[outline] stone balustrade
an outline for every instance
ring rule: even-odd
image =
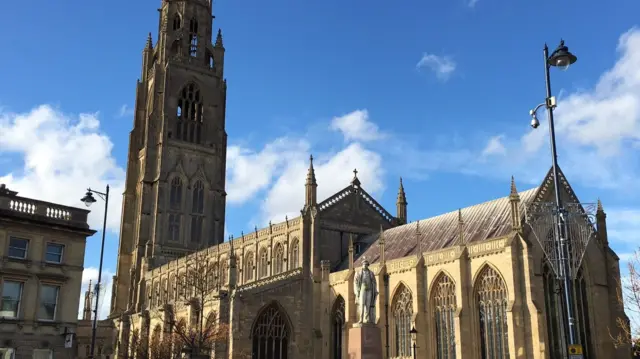
[[[52,203],[18,196],[16,192],[10,191],[3,186],[0,192],[0,216],[13,216],[27,218],[54,223],[65,224],[82,228],[89,228],[87,221],[89,211],[82,209]]]

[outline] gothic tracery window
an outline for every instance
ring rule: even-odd
[[[176,176],[171,181],[169,204],[168,233],[168,239],[171,241],[180,241],[180,228],[181,216],[180,212],[182,207],[182,196],[183,188],[182,181],[180,177]]]
[[[479,324],[481,359],[508,359],[509,355],[507,309],[508,297],[506,284],[496,270],[489,266],[485,266],[480,275],[475,285],[475,289],[476,303],[478,312]]]
[[[191,229],[191,239],[193,242],[200,243],[203,231],[204,215],[204,185],[202,181],[198,180],[193,186],[192,199]]]
[[[221,262],[219,266],[219,282],[221,286],[227,285],[228,283],[228,265],[226,260],[221,261]]]
[[[177,210],[181,209],[183,187],[181,178],[176,176],[172,179],[171,183],[170,196],[170,209]]]
[[[219,267],[217,262],[214,262],[209,264],[208,271],[208,278],[209,290],[215,290],[219,288]]]
[[[331,333],[331,359],[342,359],[343,357],[344,336],[345,314],[345,302],[342,296],[338,296],[335,301],[332,312]]]
[[[175,14],[173,20],[173,29],[174,31],[180,29],[182,25],[181,22],[181,18],[179,14]]]
[[[283,272],[284,270],[284,248],[282,244],[281,243],[277,243],[274,248],[273,259],[274,270],[274,274],[278,274]]]
[[[552,358],[553,357],[563,358],[564,354],[564,341],[563,334],[566,333],[566,306],[562,292],[562,282],[557,279],[554,272],[550,269],[548,265],[543,266],[543,277],[545,300],[545,305],[549,345]],[[579,337],[580,342],[583,346],[583,355],[585,359],[589,359],[592,351],[590,346],[591,340],[589,312],[587,284],[584,275],[584,271],[580,269],[574,282],[574,313],[577,333]]]
[[[268,275],[268,253],[267,249],[263,247],[260,251],[260,255],[258,273],[259,278],[262,278]]]
[[[455,290],[455,285],[449,276],[442,273],[434,282],[432,292],[431,302],[435,328],[436,339],[437,359],[456,359],[455,330],[455,323],[454,319],[457,306]]]
[[[245,260],[243,270],[245,283],[246,282],[253,280],[254,264],[254,255],[252,251],[248,251],[245,256]]]
[[[411,349],[412,347],[410,331],[413,314],[413,303],[411,290],[401,283],[393,299],[392,310],[393,315],[392,322],[393,334],[392,357],[399,358],[411,357],[412,353]]]
[[[299,242],[297,238],[294,238],[291,243],[290,256],[289,261],[290,269],[294,269],[299,267]]]
[[[190,55],[191,57],[195,57],[197,56],[198,44],[198,23],[196,19],[191,19],[190,24],[189,32],[190,36]]]
[[[199,89],[195,84],[191,83],[182,88],[178,101],[176,116],[177,120],[176,133],[176,139],[183,141],[199,144],[201,142],[203,115],[203,110],[202,97]]]
[[[290,331],[283,315],[278,306],[271,304],[261,312],[252,330],[252,358],[257,359],[288,359],[288,348]]]

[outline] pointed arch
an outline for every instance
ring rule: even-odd
[[[331,359],[342,359],[343,355],[345,338],[345,300],[340,294],[336,298],[332,307],[331,316]]]
[[[253,277],[254,267],[254,255],[253,251],[247,251],[243,265],[243,269],[244,281],[248,282],[254,279]]]
[[[276,243],[273,250],[272,260],[273,268],[273,274],[278,274],[283,272],[284,270],[284,246],[280,243]]]
[[[259,260],[258,274],[258,278],[263,278],[267,276],[268,274],[268,266],[269,264],[268,251],[266,247],[262,247],[259,251],[259,257],[258,262]]]
[[[392,299],[391,309],[392,313],[391,322],[393,339],[391,344],[392,356],[398,358],[409,357],[412,355],[411,346],[411,338],[410,331],[412,327],[413,313],[413,296],[411,291],[407,285],[401,282],[396,287]]]
[[[253,323],[250,336],[252,340],[252,357],[256,359],[287,359],[289,352],[289,343],[291,338],[292,328],[291,322],[286,312],[278,302],[274,301],[262,308],[258,313]]]
[[[487,262],[481,268],[477,273],[474,283],[474,294],[479,328],[480,342],[480,355],[481,359],[509,359],[508,322],[507,315],[508,295],[506,283],[503,278],[494,266]]]
[[[445,269],[439,269],[433,277],[433,278],[428,289],[427,294],[428,298],[431,298],[436,287],[434,286],[439,278],[444,275],[448,277],[451,281],[453,283],[454,287],[456,286],[456,282],[450,272]]]
[[[220,286],[226,286],[228,283],[228,262],[227,258],[223,258],[220,260],[219,267],[219,282]]]
[[[176,110],[176,139],[183,141],[200,144],[201,140],[203,117],[203,96],[198,86],[192,81],[183,86],[178,95],[178,102]]]
[[[195,243],[201,243],[204,228],[203,228],[205,216],[204,217],[205,199],[205,183],[199,179],[192,185],[191,212],[191,241]]]
[[[189,26],[190,48],[190,55],[191,57],[195,57],[197,56],[198,48],[198,22],[196,18],[192,18],[190,21]]]
[[[430,296],[431,310],[433,319],[436,345],[436,359],[454,359],[456,355],[455,317],[457,308],[456,293],[456,286],[451,276],[444,271],[442,269],[435,277],[430,287]]]
[[[174,31],[179,30],[182,26],[182,18],[179,13],[175,13],[173,16],[173,24],[172,28]]]
[[[294,269],[299,267],[300,265],[300,242],[297,237],[294,237],[291,242],[290,246],[289,255],[289,269]]]
[[[564,351],[564,344],[566,339],[562,337],[566,331],[566,319],[567,315],[562,288],[562,283],[558,279],[547,263],[543,260],[543,278],[547,332],[548,345],[550,349],[551,355],[561,357]],[[594,351],[592,344],[591,330],[592,326],[590,312],[590,284],[587,271],[583,261],[583,264],[576,275],[573,287],[574,309],[574,318],[576,325],[576,332],[583,347],[583,355],[585,359],[592,358]]]

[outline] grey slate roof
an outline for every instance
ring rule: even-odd
[[[429,218],[392,228],[384,231],[385,247],[385,256],[387,261],[420,253],[439,250],[456,245],[460,236],[459,211],[463,222],[462,229],[465,244],[508,235],[511,231],[511,214],[509,196],[501,198]],[[380,249],[379,242],[380,232],[363,238],[363,241],[369,245],[357,259],[355,265],[360,266],[364,256],[371,264],[380,260]],[[524,213],[524,207],[533,200],[538,192],[539,187],[519,192],[521,213]],[[340,270],[348,268],[348,259],[339,265],[335,270]]]

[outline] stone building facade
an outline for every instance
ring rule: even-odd
[[[179,316],[191,321],[194,313],[216,313],[216,319],[229,325],[229,340],[210,349],[214,358],[297,359],[334,359],[347,357],[348,330],[355,320],[354,273],[366,256],[379,280],[376,312],[386,358],[409,358],[415,353],[418,358],[450,359],[563,358],[563,340],[558,331],[562,312],[554,280],[543,258],[543,253],[524,217],[533,204],[552,200],[553,178],[548,173],[539,187],[519,193],[512,182],[509,196],[412,223],[407,223],[407,199],[401,182],[394,217],[364,190],[355,170],[353,181],[332,197],[319,202],[312,158],[304,188],[305,203],[299,216],[223,241],[226,160],[224,49],[220,30],[212,43],[211,0],[163,0],[160,10],[159,35],[154,46],[150,35],[143,51],[142,74],[137,86],[134,125],[131,134],[119,251],[110,318],[114,326],[113,344],[117,358],[128,357],[130,339],[135,330],[147,338],[155,331],[167,331]],[[615,328],[615,319],[625,316],[615,296],[620,276],[618,258],[608,245],[605,214],[600,204],[595,221],[584,227],[593,232],[575,286],[579,335],[589,358],[624,358],[629,348],[613,348],[607,328]],[[208,299],[200,308],[184,298],[190,290],[184,283],[188,272],[195,264],[207,269]],[[566,202],[580,203],[563,175],[561,193]],[[410,329],[417,329],[416,343],[411,342]]]
[[[9,190],[6,186],[0,184],[0,290],[2,297],[0,301],[0,358],[69,358],[73,348],[65,348],[66,335],[77,332],[78,311],[85,252],[86,238],[96,233],[86,224],[89,211],[18,196],[17,192]]]

